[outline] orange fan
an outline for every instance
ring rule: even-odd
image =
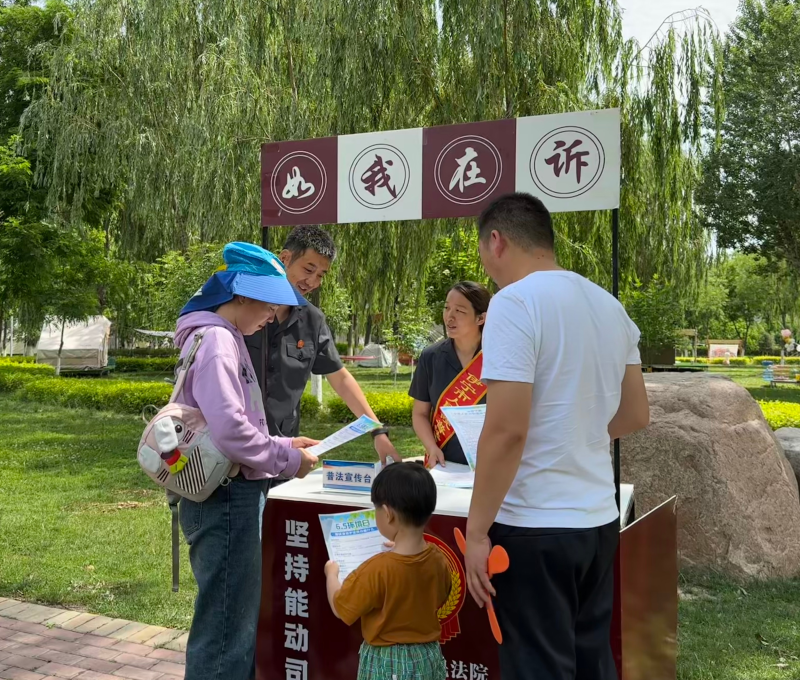
[[[504,572],[509,568],[510,561],[506,550],[500,546],[494,546],[491,551],[488,558],[487,569],[490,580],[493,575]],[[492,601],[490,596],[486,607],[491,629],[498,644],[502,644],[502,635],[493,605]],[[461,530],[455,527],[454,532],[456,542],[462,554],[466,555],[466,542]]]

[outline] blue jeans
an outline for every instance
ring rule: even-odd
[[[198,585],[198,593],[186,651],[185,680],[249,680],[254,677],[256,637],[261,595],[261,524],[268,486],[267,480],[248,481],[239,475],[226,486],[221,486],[205,502],[197,503],[182,498],[180,502],[180,524],[188,543],[192,570]]]

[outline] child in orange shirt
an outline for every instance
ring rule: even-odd
[[[325,567],[329,602],[335,615],[349,626],[360,618],[364,642],[361,647],[358,680],[446,680],[446,665],[440,646],[441,627],[436,613],[450,595],[451,577],[446,559],[439,549],[424,540],[424,527],[436,508],[436,483],[422,464],[409,462],[393,464],[383,469],[374,480],[371,493],[379,531],[393,544],[392,550],[372,557],[340,583],[338,563],[328,562]]]

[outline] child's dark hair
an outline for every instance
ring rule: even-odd
[[[384,467],[374,480],[371,491],[371,500],[376,507],[388,506],[398,513],[404,522],[418,528],[423,528],[435,510],[437,497],[436,485],[429,471],[421,464],[417,462],[394,463]]]

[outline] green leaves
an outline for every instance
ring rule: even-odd
[[[742,3],[739,19],[734,23],[725,45],[725,65],[720,76],[724,85],[726,113],[720,136],[715,138],[705,162],[705,174],[700,200],[705,205],[706,224],[717,232],[720,245],[758,253],[770,257],[784,258],[800,272],[800,156],[798,144],[800,137],[800,101],[796,95],[800,85],[800,4],[776,0],[748,0]]]

